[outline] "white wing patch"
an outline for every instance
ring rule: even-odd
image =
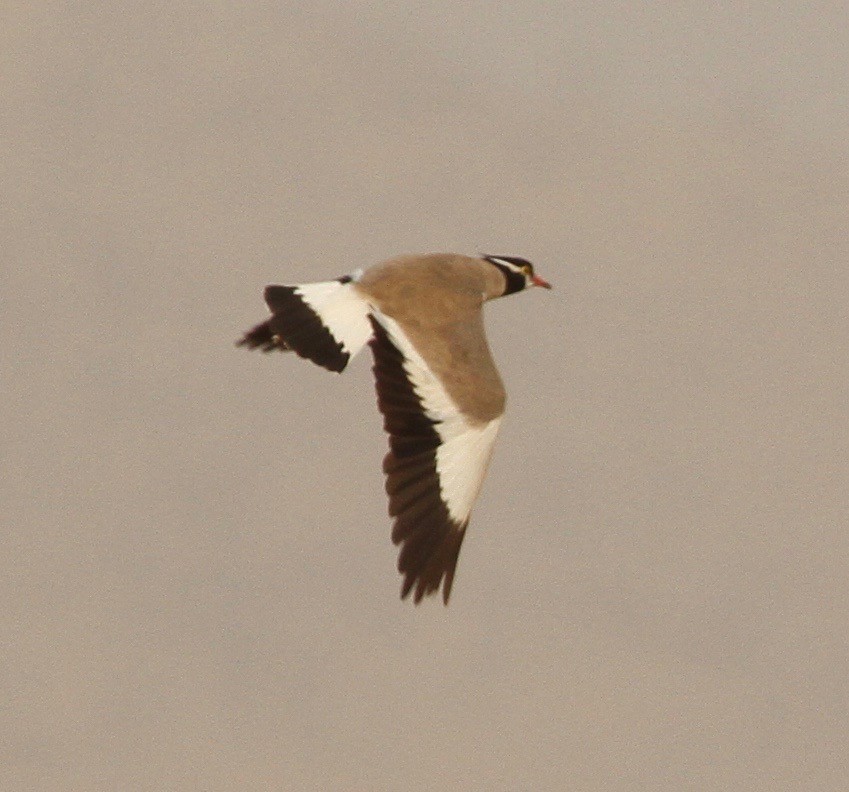
[[[436,451],[436,466],[441,496],[453,521],[458,525],[465,525],[478,496],[490,462],[496,437],[501,424],[501,416],[486,423],[472,423],[462,414],[424,360],[394,320],[374,310],[373,315],[387,331],[392,341],[404,357],[404,368],[428,418],[436,423],[434,427],[442,442]]]
[[[461,418],[434,427],[444,440],[437,450],[436,465],[442,496],[452,518],[461,525],[467,521],[482,486],[491,458],[501,421],[500,417],[479,426],[469,425]]]
[[[303,284],[295,287],[295,292],[305,304],[314,311],[331,334],[351,357],[355,356],[363,347],[372,335],[372,330],[368,318],[370,308],[368,304],[352,286],[351,282],[344,283],[336,281]],[[359,273],[355,273],[352,280],[356,280]]]

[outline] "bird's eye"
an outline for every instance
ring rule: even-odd
[[[532,274],[532,267],[528,264],[523,264],[521,267],[522,272],[527,276],[531,276]]]

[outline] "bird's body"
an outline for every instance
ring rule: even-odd
[[[265,297],[273,316],[246,334],[239,344],[251,348],[291,350],[331,370],[341,371],[368,340],[372,349],[378,401],[391,447],[384,461],[390,515],[395,518],[392,537],[401,547],[398,569],[405,576],[402,598],[414,590],[414,601],[442,589],[447,604],[459,551],[473,505],[482,486],[505,405],[505,391],[487,344],[482,317],[483,302],[533,285],[549,287],[524,259],[498,256],[475,258],[451,254],[398,257],[334,281],[296,286],[268,286]]]
[[[433,256],[414,256],[397,258],[369,269],[355,286],[382,314],[395,320],[411,343],[425,358],[429,369],[441,383],[460,412],[471,421],[489,421],[503,413],[505,402],[504,387],[491,355],[485,334],[481,309],[485,301],[501,295],[504,287],[503,276],[495,267],[482,259],[438,254]]]

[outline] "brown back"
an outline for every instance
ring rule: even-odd
[[[486,340],[482,316],[482,302],[502,294],[504,286],[503,277],[492,265],[480,259],[450,254],[399,257],[377,265],[366,272],[355,286],[379,311],[394,319],[406,334],[412,344],[444,386],[448,394],[465,416],[475,422],[486,423],[504,412],[505,392]]]

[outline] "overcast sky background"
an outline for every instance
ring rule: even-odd
[[[0,14],[2,309],[0,644],[0,788],[10,791],[221,790],[844,790],[849,776],[849,432],[847,425],[849,258],[849,14],[841,3],[430,3],[204,3],[8,3]],[[489,304],[488,332],[509,393],[507,418],[460,559],[451,605],[401,603],[380,468],[385,446],[366,354],[339,378],[293,357],[249,354],[232,346],[239,333],[264,317],[264,284],[328,279],[399,253],[433,251],[522,255],[556,286]]]

